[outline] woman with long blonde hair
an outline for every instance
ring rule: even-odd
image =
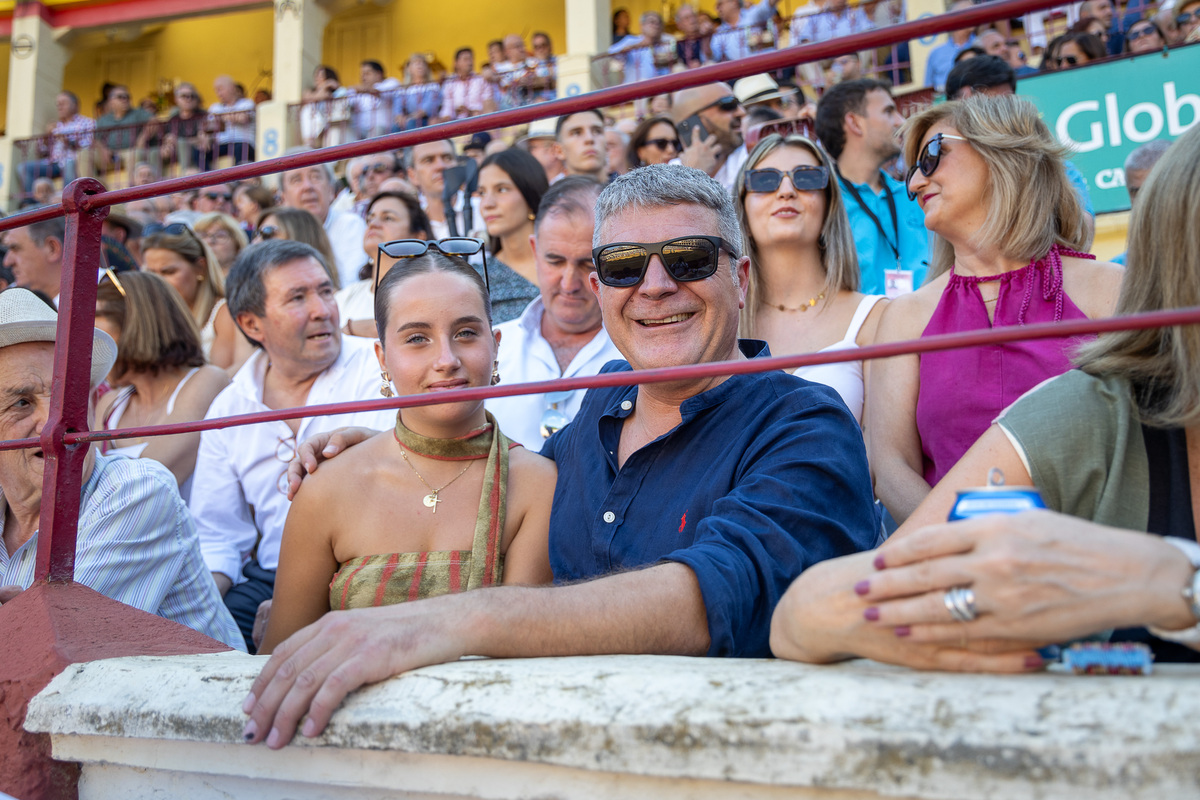
[[[801,136],[771,134],[758,143],[743,166],[736,183],[737,207],[750,269],[746,300],[741,317],[740,336],[767,340],[773,355],[852,349],[871,343],[886,300],[881,295],[867,296],[859,292],[860,276],[854,241],[829,157],[813,142]],[[865,392],[864,366],[860,360],[800,368],[794,374],[835,388],[861,424]]]

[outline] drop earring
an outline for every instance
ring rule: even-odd
[[[380,394],[386,398],[390,398],[395,395],[390,383],[390,378],[386,370],[381,370],[381,381]]]
[[[491,380],[491,385],[498,385],[501,381],[499,372],[498,367],[498,360],[494,362],[492,375]]]

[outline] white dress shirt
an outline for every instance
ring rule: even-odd
[[[713,177],[724,187],[726,191],[732,194],[736,187],[737,176],[741,169],[748,159],[748,152],[744,143],[732,152]]]
[[[363,247],[363,240],[366,229],[366,222],[355,213],[335,210],[331,207],[327,214],[323,226],[330,240],[337,263],[336,268],[341,287],[347,287],[359,280],[359,272],[367,260]]]
[[[290,504],[286,495],[286,470],[297,443],[310,436],[344,426],[364,426],[379,430],[394,427],[395,411],[379,411],[304,418],[295,437],[283,420],[202,432],[190,505],[200,540],[201,552],[210,571],[225,574],[236,583],[242,581],[241,568],[257,542],[257,560],[264,569],[273,570],[278,566],[281,537]],[[306,406],[379,398],[381,379],[372,340],[343,335],[338,359],[316,379],[306,399]],[[211,404],[206,419],[270,410],[262,400],[268,359],[264,351],[258,349]]]
[[[498,356],[498,369],[503,383],[511,384],[596,375],[607,362],[625,359],[612,343],[603,326],[575,356],[565,371],[561,372],[552,347],[540,333],[544,307],[540,297],[531,302],[519,317],[496,326],[502,333]],[[550,406],[545,393],[488,399],[485,408],[494,415],[501,430],[511,439],[520,443],[532,452],[539,452],[544,442],[539,430],[542,416]],[[573,419],[581,405],[586,390],[576,390],[557,406],[569,419]]]

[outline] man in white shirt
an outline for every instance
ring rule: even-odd
[[[470,236],[471,232],[463,214],[467,199],[463,191],[457,192],[450,212],[455,223],[452,231],[444,201],[445,183],[445,171],[458,163],[453,145],[448,139],[416,145],[406,150],[404,156],[404,163],[409,181],[418,189],[421,207],[425,211],[435,238],[440,239],[450,236]],[[477,207],[478,199],[472,198],[472,220],[480,220]]]
[[[353,110],[352,126],[357,139],[363,139],[390,133],[393,127],[392,110],[395,93],[403,87],[396,77],[386,77],[384,67],[380,62],[368,60],[360,64],[360,84],[353,89],[355,93],[351,103]]]
[[[672,113],[677,127],[694,114],[699,117],[707,133],[697,130],[692,135],[716,146],[715,157],[702,163],[690,161],[691,155],[686,151],[681,157],[682,164],[700,169],[716,179],[729,191],[733,191],[737,175],[748,156],[742,137],[741,122],[746,112],[727,83],[715,83],[682,90],[674,95]]]
[[[210,155],[210,168],[217,158],[228,155],[233,157],[235,165],[255,161],[255,105],[252,99],[239,96],[237,85],[229,75],[222,75],[214,80],[214,89],[219,101],[211,104],[208,109],[210,120],[221,123],[222,127],[215,135],[215,144]]]
[[[518,383],[594,375],[609,361],[623,359],[603,328],[598,300],[588,285],[588,276],[594,269],[591,255],[594,226],[594,205],[602,187],[591,178],[572,176],[560,180],[542,197],[530,242],[534,251],[540,296],[529,304],[521,316],[496,327],[501,333],[497,368],[503,382]],[[549,435],[569,422],[578,411],[586,390],[572,392],[515,396],[487,400],[485,404],[505,434],[536,453]]]
[[[371,341],[355,337],[342,338],[333,285],[318,251],[305,244],[284,239],[255,244],[243,251],[232,268],[226,284],[228,309],[243,333],[262,349],[250,358],[210,406],[207,418],[378,397],[380,372]],[[344,425],[369,425],[375,428],[391,426],[395,412],[367,412],[274,422],[203,432],[198,455],[190,506],[199,535],[203,557],[252,653],[252,625],[260,604],[271,598],[283,530],[288,510],[286,471],[299,439]]]
[[[365,262],[363,239],[366,225],[362,218],[352,212],[340,211],[332,208],[335,192],[336,179],[328,163],[283,172],[280,176],[281,205],[308,211],[322,224],[330,240],[336,261],[336,270],[341,287],[349,286],[358,280],[359,271]],[[287,155],[311,151],[311,147],[299,147],[288,149]]]

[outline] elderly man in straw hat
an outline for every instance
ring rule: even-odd
[[[203,561],[192,520],[180,497],[172,474],[154,460],[99,455],[93,449],[85,462],[75,565],[75,580],[113,599],[182,624],[241,650],[242,638]],[[40,436],[48,417],[53,374],[57,313],[27,290],[16,288],[0,292],[0,441]],[[0,452],[0,602],[8,602],[33,583],[43,486],[44,456],[40,448]],[[95,330],[90,384],[94,388],[104,379],[116,359],[117,347],[111,336]]]

